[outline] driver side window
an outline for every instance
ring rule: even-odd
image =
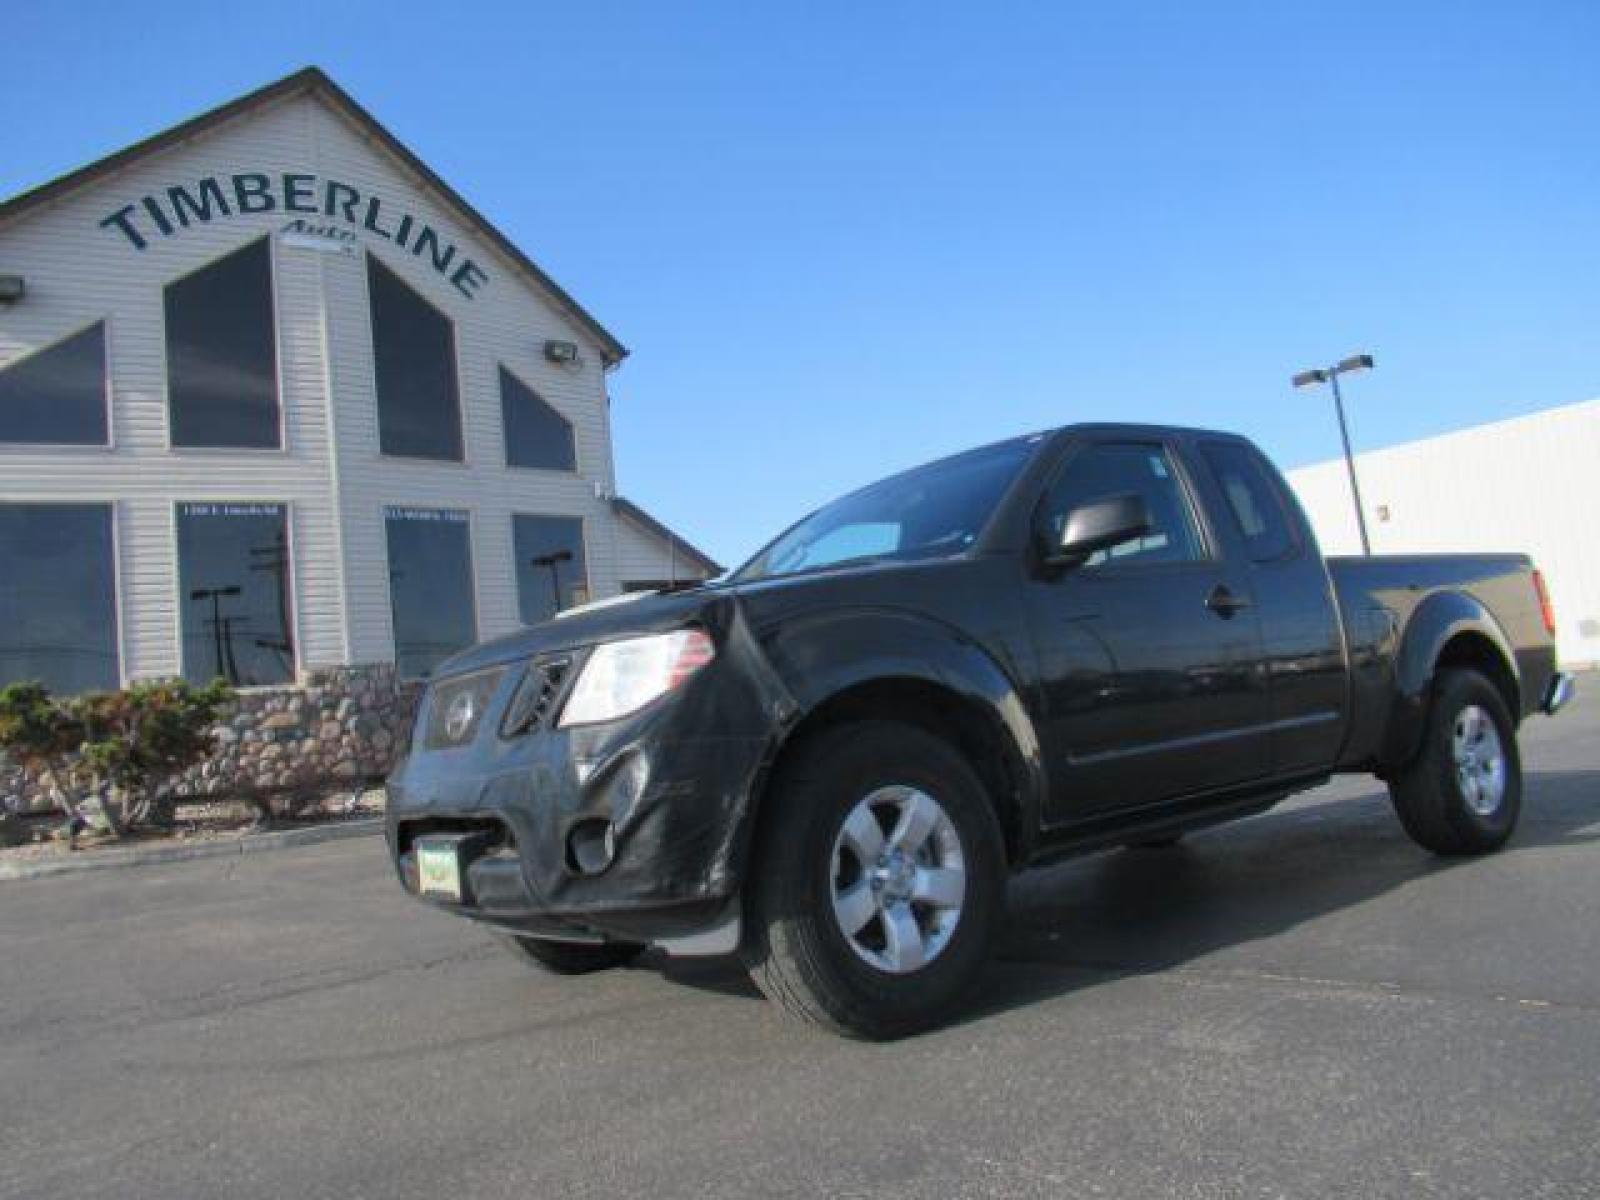
[[[1150,530],[1145,535],[1097,552],[1084,562],[1083,568],[1194,561],[1204,559],[1205,552],[1190,503],[1167,450],[1157,443],[1108,443],[1091,445],[1070,458],[1048,492],[1043,510],[1045,536],[1058,545],[1070,512],[1087,503],[1130,492],[1143,497],[1150,516]]]

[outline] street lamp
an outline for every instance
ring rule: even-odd
[[[533,557],[529,564],[538,567],[546,567],[550,570],[554,607],[552,612],[560,612],[562,607],[561,602],[558,569],[558,564],[571,561],[573,557],[572,551],[564,549],[547,554]]]
[[[1330,367],[1303,371],[1291,377],[1293,386],[1299,388],[1325,383],[1330,385],[1333,393],[1361,542],[1363,555],[1370,556],[1371,550],[1338,378],[1340,374],[1373,368],[1374,360],[1371,354],[1359,354],[1347,358]]]

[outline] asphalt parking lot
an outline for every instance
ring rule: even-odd
[[[239,1197],[1260,1196],[1587,1196],[1600,1194],[1600,703],[1592,674],[1572,711],[1526,727],[1527,810],[1517,839],[1502,855],[1447,866],[1410,845],[1370,780],[1343,781],[1251,821],[1199,835],[1174,851],[1115,851],[1036,873],[1012,885],[1010,929],[973,1012],[945,1030],[890,1046],[851,1044],[785,1024],[727,964],[653,964],[574,981],[540,976],[503,955],[482,932],[404,899],[375,840],[0,885],[0,1197]]]

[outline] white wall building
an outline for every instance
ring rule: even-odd
[[[627,353],[616,339],[325,75],[310,68],[0,206],[0,683],[36,676],[68,690],[152,677],[229,675],[242,685],[290,682],[315,668],[398,662],[402,676],[421,675],[450,650],[545,617],[554,607],[648,583],[704,577],[720,568],[616,494],[605,376]]]
[[[1573,665],[1600,663],[1600,400],[1591,400],[1358,455],[1355,462],[1373,553],[1508,551],[1528,553],[1546,577],[1558,623],[1558,650],[1563,661]],[[1345,463],[1337,459],[1287,472],[1327,554],[1360,554],[1360,541]]]

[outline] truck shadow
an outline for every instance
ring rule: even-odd
[[[1113,978],[1175,969],[1217,951],[1278,935],[1324,916],[1360,905],[1442,872],[1469,870],[1486,860],[1437,858],[1411,843],[1398,824],[1385,791],[1375,789],[1355,797],[1275,812],[1197,834],[1168,850],[1115,850],[1023,875],[1010,886],[1007,925],[994,959],[1010,969],[991,970],[965,1019],[975,1019]],[[1520,827],[1504,854],[1600,842],[1600,771],[1529,772]]]
[[[1318,918],[1369,901],[1440,872],[1470,869],[1475,861],[1434,858],[1410,842],[1395,819],[1385,792],[1375,789],[1353,797],[1281,810],[1192,835],[1174,848],[1107,851],[1029,872],[1010,883],[1006,921],[994,957],[972,1005],[955,1020],[962,1024],[1119,977],[1172,970],[1218,950],[1277,935]],[[1521,824],[1506,853],[1600,842],[1600,771],[1529,772]],[[652,961],[672,983],[732,995],[759,996],[736,963],[728,960],[670,960],[652,956]]]

